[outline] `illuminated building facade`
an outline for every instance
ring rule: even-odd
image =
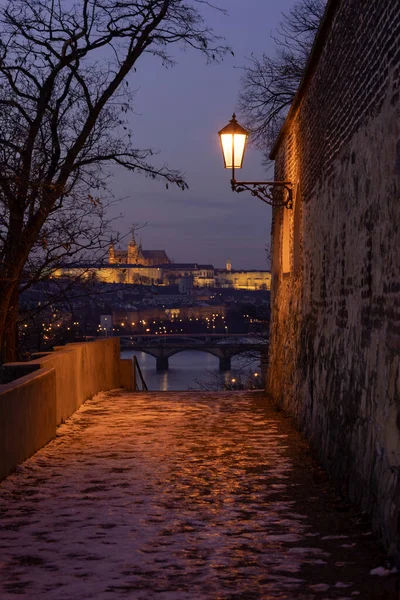
[[[70,277],[96,280],[102,283],[119,283],[149,285],[169,285],[185,283],[185,289],[204,287],[211,288],[216,287],[249,290],[270,290],[271,276],[270,271],[252,270],[233,270],[229,260],[225,269],[217,269],[211,264],[204,265],[196,263],[173,263],[164,250],[143,250],[142,245],[136,243],[133,233],[132,238],[126,250],[115,249],[114,244],[110,244],[107,263],[88,264],[79,263],[63,265],[54,273],[54,277]]]

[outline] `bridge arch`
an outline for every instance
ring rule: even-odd
[[[186,352],[194,351],[198,352],[199,351],[213,355],[218,358],[226,354],[225,353],[213,348],[205,348],[201,346],[197,347],[190,347],[174,348],[168,349],[168,347],[161,347],[160,349],[152,347],[148,348],[145,346],[141,346],[140,349],[134,347],[128,348],[123,348],[124,351],[141,352],[150,355],[156,359],[162,356],[169,358],[179,353]]]
[[[219,361],[220,370],[227,370],[231,367],[229,362],[229,367],[224,368],[226,358],[224,353],[217,349],[200,347],[191,347],[173,348],[169,349],[166,347],[156,348],[146,348],[146,346],[141,346],[139,351],[156,358],[157,370],[167,370],[169,366],[169,358],[175,355],[183,352],[200,351],[215,356]],[[132,346],[132,352],[136,350]],[[229,356],[228,359],[230,361]]]
[[[200,346],[192,347],[168,348],[168,346],[161,346],[157,348],[152,347],[148,349],[145,344],[136,350],[149,355],[156,359],[156,366],[157,370],[167,370],[169,367],[169,358],[182,352],[199,351],[215,356],[219,361],[219,367],[220,371],[226,371],[231,369],[231,360],[232,358],[241,354],[249,353],[249,347],[245,348],[235,347],[231,349],[222,347],[204,347]],[[250,351],[259,354],[262,360],[263,348],[255,348]],[[134,346],[130,349],[134,352]]]
[[[124,336],[120,336],[122,348],[126,350],[141,351],[155,358],[157,362],[157,370],[168,370],[169,362],[169,358],[184,351],[197,350],[212,355],[219,359],[220,370],[225,371],[231,369],[231,359],[236,356],[250,352],[260,354],[261,362],[266,362],[266,357],[268,349],[268,343],[254,344],[253,340],[246,341],[246,335],[242,336],[229,334],[208,334],[178,335],[174,334],[157,338],[153,335]]]

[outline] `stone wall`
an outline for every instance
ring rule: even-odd
[[[374,528],[392,554],[399,555],[400,549],[400,137],[400,14],[398,0],[363,2],[356,0],[331,0],[305,76],[291,111],[271,155],[276,161],[275,180],[290,180],[296,183],[294,210],[275,209],[273,219],[273,257],[271,349],[267,385],[275,400],[293,414],[318,451],[323,462],[342,490],[372,516]]]
[[[130,372],[127,360],[121,368],[119,338],[111,338],[87,343],[74,343],[56,348],[54,352],[37,356],[34,360],[23,363],[9,363],[1,366],[0,405],[0,481],[15,469],[18,464],[30,456],[56,435],[56,427],[70,416],[82,405],[84,401],[100,391],[116,388],[122,384],[130,388],[132,384],[132,360]]]
[[[43,369],[27,375],[18,380],[17,386],[14,382],[0,386],[0,481],[10,474],[18,465],[46,444],[55,436],[56,428],[56,405],[55,400],[56,378],[54,369]]]

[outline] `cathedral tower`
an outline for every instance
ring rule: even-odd
[[[113,264],[115,264],[115,249],[114,244],[112,240],[110,240],[110,244],[108,252],[108,263]]]
[[[128,253],[127,260],[128,264],[138,264],[139,250],[138,246],[135,239],[134,233],[134,229],[132,226],[132,235],[131,240],[128,245]]]

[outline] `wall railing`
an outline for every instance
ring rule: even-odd
[[[133,391],[148,391],[148,387],[142,374],[136,355],[133,358]],[[141,389],[139,386],[139,379],[141,384]]]

